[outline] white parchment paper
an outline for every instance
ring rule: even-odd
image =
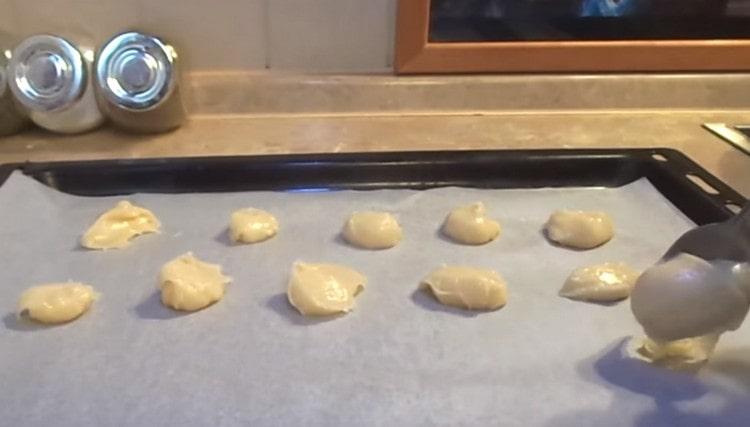
[[[622,357],[621,348],[627,337],[641,334],[626,302],[607,306],[570,301],[556,295],[572,268],[605,261],[625,261],[640,269],[652,264],[691,223],[645,180],[615,189],[488,190],[453,188],[418,191],[403,190],[275,193],[271,192],[166,195],[146,194],[109,198],[85,198],[62,194],[16,173],[0,189],[0,316],[0,424],[9,426],[346,425],[663,426],[746,425],[750,422],[750,332],[747,327],[723,336],[714,359],[698,377],[667,372]],[[298,315],[285,300],[286,279],[293,260],[339,263],[354,267],[369,278],[369,286],[358,298],[355,312],[330,320],[309,320]],[[416,291],[419,280],[442,263],[471,265],[499,270],[509,284],[509,304],[502,310],[477,315],[440,306],[430,296]],[[187,251],[222,266],[234,279],[223,301],[203,311],[182,316],[159,305],[155,279],[162,264]],[[15,321],[16,298],[28,285],[69,280],[88,282],[102,294],[90,312],[73,323],[55,327],[39,327]],[[98,215],[123,198],[153,210],[163,223],[162,234],[139,237],[127,249],[99,252],[78,248],[78,238]],[[582,252],[553,247],[539,233],[550,212],[560,208],[592,209],[609,211],[616,224],[617,237],[601,248]],[[352,210],[379,209],[395,212],[405,231],[405,240],[393,250],[365,251],[349,247],[337,237],[343,223]],[[481,247],[461,246],[442,239],[437,232],[446,213],[455,206],[481,200],[504,227],[500,240]],[[225,233],[230,211],[249,206],[270,210],[278,217],[282,229],[277,237],[259,245],[229,246]]]

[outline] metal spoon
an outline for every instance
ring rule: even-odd
[[[682,235],[670,248],[662,258],[662,261],[666,261],[681,253],[686,253],[694,255],[708,261],[717,260],[723,260],[739,262],[750,262],[750,202],[748,202],[738,215],[724,222],[706,225],[691,230]]]

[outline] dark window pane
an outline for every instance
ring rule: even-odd
[[[435,42],[581,40],[648,40],[671,39],[737,39],[750,38],[750,0],[431,0],[430,40]]]

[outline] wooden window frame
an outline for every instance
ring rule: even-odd
[[[527,42],[428,42],[430,0],[398,0],[395,70],[397,74],[441,73],[524,72],[586,72],[691,71],[750,71],[750,40],[658,40],[636,41],[561,41]]]

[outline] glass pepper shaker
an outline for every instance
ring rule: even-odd
[[[35,124],[51,131],[63,133],[78,133],[88,131],[97,127],[103,122],[104,118],[96,102],[91,75],[94,57],[94,49],[78,46],[64,38],[54,35],[43,34],[32,36],[22,41],[13,51],[9,69],[11,92]]]
[[[173,46],[158,37],[137,32],[125,32],[114,37],[103,45],[98,54],[96,65],[96,88],[101,108],[109,118],[113,124],[127,130],[137,132],[163,132],[179,127],[186,119],[186,111],[182,97],[178,56]]]

